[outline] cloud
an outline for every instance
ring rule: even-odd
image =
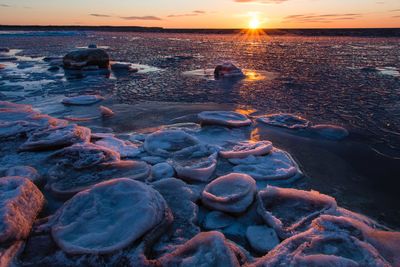
[[[10,5],[4,4],[0,4],[0,7],[4,7],[7,8],[12,6]]]
[[[160,18],[155,16],[129,16],[127,17],[120,17],[121,19],[128,20],[155,20],[159,21],[163,19]]]
[[[353,20],[363,16],[361,15],[363,14],[353,13],[345,13],[341,14],[337,13],[339,14],[298,14],[287,16],[284,19],[285,22],[307,23],[313,22],[324,23],[330,23],[334,21],[340,21]]]
[[[185,14],[173,14],[166,16],[171,18],[178,17],[186,17],[197,16],[200,14],[194,13],[189,13]]]
[[[109,15],[103,14],[99,14],[93,13],[88,15],[91,15],[89,16],[98,17],[106,17],[104,18],[108,17],[112,17]]]
[[[173,14],[166,16],[170,18],[183,17],[189,17],[198,16],[206,14],[206,11],[199,10],[195,10],[190,13],[180,14]]]

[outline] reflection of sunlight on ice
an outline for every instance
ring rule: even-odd
[[[256,112],[257,111],[256,109],[252,109],[243,107],[239,107],[234,110],[234,111],[244,115],[249,115]]]
[[[240,41],[248,42],[252,42],[254,43],[264,41],[268,41],[270,38],[266,33],[264,30],[260,29],[245,29],[247,30],[243,30],[237,35],[237,39]]]
[[[251,132],[250,134],[250,138],[248,138],[252,141],[256,142],[261,140],[260,137],[259,129],[258,128],[254,128]]]
[[[276,78],[277,77],[277,73],[259,70],[252,70],[244,69],[242,70],[245,75],[245,76],[242,80],[246,82],[249,82],[265,80],[272,80]],[[214,73],[214,69],[199,69],[197,70],[186,71],[181,74],[187,76],[200,77],[209,80],[215,80]],[[220,79],[223,80],[229,80],[229,78],[225,79]]]

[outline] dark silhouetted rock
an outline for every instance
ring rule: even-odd
[[[63,58],[64,67],[67,69],[81,69],[89,67],[96,66],[100,68],[108,68],[110,60],[109,56],[104,50],[100,49],[82,49],[80,50],[76,50],[69,53]]]

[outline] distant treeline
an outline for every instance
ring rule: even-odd
[[[118,32],[146,32],[169,33],[183,33],[206,34],[238,34],[246,31],[242,29],[175,29],[156,27],[123,26],[24,26],[4,25],[0,25],[0,31],[95,31]],[[366,28],[364,29],[361,28],[357,29],[265,29],[264,31],[269,35],[288,35],[311,36],[349,36],[372,37],[400,37],[400,28]]]

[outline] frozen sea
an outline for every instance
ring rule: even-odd
[[[264,36],[254,39],[236,35],[149,33],[73,32],[0,32],[0,46],[11,48],[10,52],[2,55],[0,65],[0,100],[30,104],[42,112],[58,118],[78,118],[78,124],[104,131],[110,128],[117,133],[148,132],[167,124],[193,121],[197,113],[208,110],[232,110],[255,116],[278,112],[291,113],[304,117],[315,124],[332,124],[344,127],[350,131],[350,136],[340,142],[311,137],[301,132],[286,129],[260,126],[249,133],[252,139],[272,141],[276,146],[289,152],[299,164],[305,176],[299,187],[303,189],[313,189],[334,197],[340,206],[365,214],[392,228],[400,230],[400,99],[400,39],[391,38]],[[49,63],[42,59],[46,57],[61,57],[75,48],[85,47],[92,42],[105,49],[114,61],[131,63],[140,70],[136,73],[112,73],[108,75],[90,75],[82,77],[59,70],[54,72],[48,71]],[[100,104],[111,108],[118,115],[105,120],[96,117],[95,106],[83,107],[67,107],[61,104],[63,97],[95,92],[107,98]],[[215,80],[211,74],[214,67],[223,61],[230,61],[244,70],[248,76],[244,79],[228,80]]]

